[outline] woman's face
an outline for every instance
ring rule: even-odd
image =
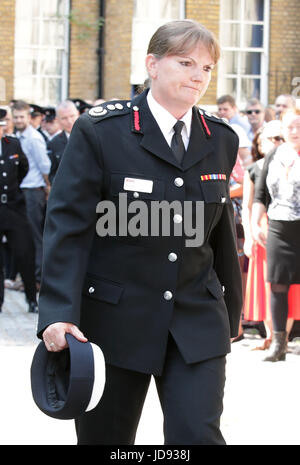
[[[166,56],[160,59],[151,54],[146,57],[146,64],[151,81],[151,88],[154,98],[165,108],[178,119],[184,115],[192,106],[196,104],[205,93],[211,79],[211,73],[214,66],[213,60],[208,50],[203,44],[199,44],[195,49],[183,56],[175,55]]]
[[[284,116],[282,123],[283,121],[283,128],[285,140],[296,150],[299,151],[300,149],[300,115],[299,115],[292,114]]]
[[[261,133],[257,140],[257,143],[259,152],[263,154],[264,155],[268,154],[274,147],[274,145],[272,141],[268,138],[263,136]]]

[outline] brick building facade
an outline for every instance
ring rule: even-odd
[[[134,11],[134,0],[71,0],[70,11],[68,53],[67,82],[66,95],[72,98],[80,98],[91,100],[98,98],[129,98],[132,91],[130,80],[131,68],[132,22]],[[292,79],[300,75],[300,15],[299,0],[269,0],[269,11],[267,20],[268,36],[268,46],[267,99],[266,103],[272,104],[279,93],[289,93],[293,92]],[[15,17],[17,0],[0,0],[0,104],[4,104],[15,97],[14,80]],[[224,37],[220,37],[220,10],[221,0],[185,0],[184,5],[185,17],[199,21],[214,32],[222,44]],[[218,68],[215,69],[208,92],[201,102],[205,105],[214,105],[218,94]],[[104,17],[104,25],[101,30],[101,40],[99,40],[99,30],[98,23],[101,10]],[[58,102],[48,102],[54,104]]]
[[[277,95],[281,93],[290,93],[294,90],[291,84],[294,77],[300,77],[300,7],[299,0],[271,0],[270,23],[269,70],[269,102],[272,103]],[[298,92],[298,97],[300,100],[300,92]]]
[[[99,0],[93,0],[83,1],[81,0],[72,0],[72,10],[74,13],[74,18],[71,22],[70,33],[69,58],[69,96],[72,98],[81,98],[83,95],[85,99],[94,100],[97,95],[98,87],[98,64],[99,30],[97,26],[99,15]]]
[[[0,52],[0,104],[13,97],[14,93],[13,87],[14,65],[14,37],[15,15],[14,0],[2,0],[0,3],[0,42],[1,40]]]

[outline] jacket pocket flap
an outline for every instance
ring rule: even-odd
[[[201,187],[203,195],[205,202],[210,203],[216,203],[220,204],[229,203],[230,201],[229,189],[225,181],[201,181]]]
[[[117,304],[119,301],[124,290],[124,287],[121,285],[112,281],[106,280],[101,278],[97,278],[93,276],[87,275],[84,283],[83,292],[84,295],[98,300],[113,304]]]
[[[213,280],[206,282],[206,286],[210,293],[217,299],[223,298],[224,294],[221,284],[218,281],[214,280]]]

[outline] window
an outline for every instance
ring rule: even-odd
[[[184,19],[185,0],[134,0],[134,8],[132,30],[131,67],[131,76],[130,81],[133,86],[142,85],[147,77],[145,66],[145,58],[149,41],[151,37],[158,27],[167,22],[176,19]]]
[[[42,105],[54,105],[67,97],[68,69],[68,53],[69,27],[67,18],[69,11],[69,0],[22,0],[16,0],[15,45],[15,63],[14,76],[15,98]]]
[[[235,97],[238,106],[242,108],[249,99],[254,97],[259,99],[266,105],[268,100],[267,89],[268,52],[269,0],[221,0],[220,25],[220,42],[222,49],[222,56],[219,64],[218,81],[218,96],[229,94]]]

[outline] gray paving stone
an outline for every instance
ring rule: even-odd
[[[285,362],[270,363],[261,361],[265,352],[251,350],[264,342],[259,336],[250,331],[243,340],[232,345],[232,351],[227,358],[227,369],[224,402],[224,410],[221,420],[221,429],[228,445],[300,445],[300,430],[299,426],[300,410],[299,394],[300,376],[300,339],[295,339],[289,343],[289,350]],[[35,348],[39,342],[35,334],[37,315],[27,313],[27,307],[23,293],[15,291],[6,291],[3,311],[0,315],[0,356],[1,378],[0,387],[1,397],[0,434],[0,445],[68,445],[77,444],[73,420],[63,421],[55,420],[43,414],[35,405],[31,395],[30,382],[30,366]],[[152,380],[149,389],[138,430],[136,440],[136,445],[163,445],[162,415],[154,384]]]

